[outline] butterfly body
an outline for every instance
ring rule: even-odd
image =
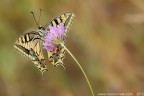
[[[22,54],[26,57],[30,59],[39,70],[43,73],[43,72],[47,71],[45,59],[42,52],[42,45],[44,42],[44,37],[46,34],[46,32],[50,30],[49,27],[50,26],[56,26],[60,24],[61,22],[64,25],[65,29],[65,37],[68,31],[69,31],[70,27],[71,26],[75,16],[74,14],[70,12],[66,12],[66,13],[61,14],[56,17],[46,24],[44,27],[39,25],[38,27],[38,31],[33,31],[23,34],[17,38],[14,44],[14,48],[21,54]],[[60,45],[59,45],[55,48],[54,52],[47,50],[48,56],[48,58],[49,62],[53,64],[54,66],[61,65],[64,67],[63,62],[64,57],[65,53],[65,49]]]

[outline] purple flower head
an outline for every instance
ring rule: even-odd
[[[43,48],[44,48],[50,51],[54,52],[54,51],[57,46],[58,45],[63,42],[65,41],[65,37],[64,33],[65,31],[64,26],[61,22],[59,25],[55,26],[49,26],[49,31],[46,30],[47,35],[45,37],[44,35],[45,42],[43,44]]]

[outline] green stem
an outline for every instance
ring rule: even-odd
[[[62,42],[61,44],[71,56],[77,64],[81,70],[88,84],[92,94],[92,96],[94,96],[94,93],[89,80],[85,72],[78,61],[77,60],[73,55]]]

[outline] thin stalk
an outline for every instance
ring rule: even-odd
[[[77,64],[81,70],[87,82],[91,92],[92,96],[94,96],[94,93],[89,80],[85,72],[78,61],[77,60],[73,55],[62,42],[61,44],[65,49],[71,56]]]

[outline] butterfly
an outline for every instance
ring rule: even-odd
[[[43,55],[42,49],[42,45],[44,42],[45,31],[49,31],[49,26],[56,26],[60,24],[61,22],[64,26],[65,30],[65,36],[66,36],[72,24],[75,17],[75,15],[74,14],[70,12],[66,12],[59,15],[54,18],[44,26],[39,25],[39,22],[37,22],[33,13],[34,12],[32,12],[34,19],[38,26],[38,31],[33,31],[23,34],[18,37],[14,43],[14,50],[15,48],[19,53],[24,55],[25,57],[29,58],[40,71],[42,74],[46,71],[48,71],[47,67],[46,66],[46,61]],[[65,68],[63,64],[63,61],[65,53],[65,49],[61,47],[57,46],[59,47],[55,48],[55,51],[53,52],[47,50],[48,54],[48,58],[49,62],[51,62],[54,66],[61,65]],[[56,54],[58,55],[55,55]]]

